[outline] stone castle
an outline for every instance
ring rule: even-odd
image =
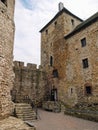
[[[59,7],[59,11],[51,21],[40,30],[41,34],[41,63],[43,70],[47,73],[48,77],[49,77],[51,90],[53,90],[53,95],[55,96],[56,100],[59,100],[65,103],[73,106],[74,105],[78,103],[98,103],[98,13],[95,14],[86,20],[84,21],[79,18],[75,15],[73,14],[65,8],[64,7],[62,3],[60,3]]]
[[[40,30],[41,34],[41,71],[40,69],[36,69],[34,65],[30,65],[28,64],[25,68],[22,62],[15,61],[15,76],[16,74],[14,89],[12,96],[13,94],[13,99],[17,102],[24,102],[29,100],[27,99],[35,100],[41,103],[45,100],[58,101],[60,101],[68,105],[73,106],[79,103],[83,103],[81,104],[87,103],[91,104],[94,103],[98,103],[98,13],[95,14],[86,20],[84,21],[75,15],[73,14],[63,6],[63,3],[59,3],[59,11],[49,23],[48,23]]]
[[[14,19],[14,8],[15,0],[0,0],[0,17],[1,21],[0,28],[0,59],[1,57],[0,71],[0,118],[4,118],[10,115],[13,104],[12,101],[16,103],[29,102],[30,104],[31,100],[35,105],[42,106],[43,101],[60,101],[68,105],[73,106],[79,103],[83,103],[98,104],[98,13],[95,14],[88,19],[84,21],[73,14],[65,8],[61,2],[59,5],[59,11],[50,22],[46,25],[40,30],[41,34],[41,66],[37,69],[36,65],[28,63],[27,66],[24,66],[24,63],[20,61],[14,61],[13,65],[13,51],[14,35],[15,27],[13,17]],[[14,68],[14,73],[13,71]],[[11,98],[12,95],[12,100]]]

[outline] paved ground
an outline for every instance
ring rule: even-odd
[[[93,122],[85,120],[78,118],[73,117],[64,115],[63,113],[54,113],[41,110],[38,110],[39,115],[41,119],[38,119],[40,120],[34,122],[35,127],[36,125],[37,130],[98,130],[98,123]]]

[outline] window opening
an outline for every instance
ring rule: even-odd
[[[48,30],[46,30],[46,34],[48,34]]]
[[[83,59],[82,62],[83,64],[83,68],[88,68],[89,64],[88,66],[88,59],[86,58],[87,59]]]
[[[92,91],[91,86],[86,86],[86,94],[92,94]]]
[[[84,47],[86,46],[86,38],[83,38],[81,41],[81,46]]]
[[[71,19],[71,22],[74,27],[74,21],[75,20]]]
[[[53,73],[54,78],[57,78],[58,76],[58,71],[59,70],[55,69],[54,68]]]
[[[50,56],[50,66],[53,66],[53,58],[54,57]]]
[[[57,89],[55,88],[51,90],[51,101],[57,101]]]

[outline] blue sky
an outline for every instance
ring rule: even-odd
[[[86,19],[98,11],[98,0],[60,0],[62,1],[56,0],[16,0],[15,9],[15,19],[14,17],[16,29],[15,33],[14,52],[14,60],[22,61],[26,63],[29,63],[40,64],[40,43],[41,43],[39,30],[49,22],[54,16],[58,11],[58,4],[59,2],[63,2],[64,3],[64,7],[66,8],[74,14],[81,18],[82,19]]]

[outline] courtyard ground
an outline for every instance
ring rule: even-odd
[[[38,110],[39,119],[38,120],[34,122],[35,127],[36,125],[37,130],[98,130],[98,123],[96,122],[89,121],[74,117],[66,115],[65,116],[63,112],[61,113],[55,113],[42,110]]]

